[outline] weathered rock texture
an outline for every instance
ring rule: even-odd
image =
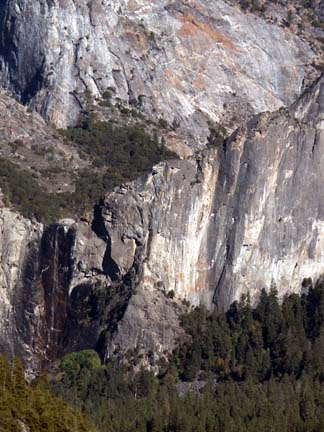
[[[290,291],[300,291],[303,278],[320,276],[324,269],[324,192],[323,188],[324,122],[324,79],[320,79],[291,109],[259,115],[232,135],[224,146],[206,151],[189,160],[164,163],[156,167],[148,177],[122,188],[107,196],[104,211],[105,224],[112,241],[112,257],[122,273],[128,272],[134,256],[139,266],[139,289],[143,291],[173,290],[177,298],[185,298],[194,304],[205,303],[210,309],[215,303],[218,307],[225,308],[244,293],[249,293],[254,300],[262,288],[277,287],[281,296]]]
[[[33,370],[71,350],[95,347],[104,357],[131,349],[151,351],[158,355],[173,348],[176,339],[184,337],[177,318],[184,308],[181,301],[223,308],[248,291],[254,300],[262,287],[277,286],[280,294],[299,290],[303,278],[320,276],[324,266],[324,190],[323,186],[324,128],[324,77],[289,109],[260,114],[238,129],[222,147],[206,149],[185,160],[161,163],[148,175],[109,194],[101,208],[96,208],[93,222],[66,220],[48,227],[28,220],[0,205],[0,348],[12,355],[22,356]],[[195,149],[204,145],[208,132],[208,119],[232,127],[256,113],[273,110],[296,100],[314,55],[309,46],[290,31],[264,21],[222,1],[156,2],[91,0],[2,0],[0,12],[0,82],[58,126],[65,126],[77,119],[88,93],[140,109],[149,117],[164,117],[188,141],[180,144]],[[40,152],[53,151],[54,159],[74,170],[86,165],[48,128],[37,114],[30,114],[6,95],[0,94],[0,154],[7,158],[11,156],[23,167],[38,173],[32,166]],[[61,184],[71,185],[72,177]],[[46,161],[42,169],[52,168]]]
[[[173,348],[176,339],[184,337],[177,318],[184,309],[181,300],[213,307],[225,308],[244,293],[249,293],[254,300],[261,289],[276,286],[281,296],[290,291],[299,292],[303,278],[316,278],[324,271],[324,190],[323,186],[324,140],[324,76],[290,108],[259,115],[235,132],[223,146],[206,150],[187,160],[162,163],[156,166],[149,175],[117,189],[108,195],[102,207],[95,209],[93,224],[66,220],[45,229],[42,225],[33,223],[2,207],[0,214],[0,311],[1,315],[0,344],[8,353],[22,355],[34,369],[45,361],[52,361],[65,352],[85,348],[96,348],[104,358],[115,353],[136,349],[160,355]]]
[[[8,160],[12,162],[21,169],[26,170],[35,177],[40,185],[50,192],[60,192],[73,190],[73,174],[76,174],[78,170],[89,166],[89,161],[81,159],[76,149],[71,145],[64,142],[63,138],[55,130],[45,123],[44,119],[36,112],[30,112],[21,104],[16,101],[2,90],[0,90],[0,158],[4,160]]]
[[[25,355],[30,349],[29,345],[24,346],[23,339],[21,336],[21,324],[18,318],[23,311],[25,296],[29,297],[28,287],[22,286],[19,282],[21,278],[21,273],[24,272],[25,258],[33,247],[33,244],[37,243],[41,234],[42,228],[38,225],[26,220],[7,209],[1,209],[0,220],[0,304],[1,338],[1,351],[5,351],[11,355]],[[17,290],[13,289],[17,286]],[[37,315],[36,310],[34,314]]]
[[[103,0],[2,0],[0,14],[0,84],[12,90],[25,102],[30,102],[49,120],[60,127],[74,122],[84,107],[79,93],[88,92],[99,99],[108,89],[114,100],[121,100],[123,104],[136,106],[149,116],[156,118],[162,116],[170,123],[175,120],[187,137],[189,145],[195,147],[205,143],[208,132],[207,119],[233,127],[253,114],[291,104],[300,93],[307,68],[314,56],[311,48],[288,29],[283,29],[250,14],[245,14],[237,8],[222,1],[202,0],[183,2],[171,1],[149,2],[145,0],[113,1]]]
[[[80,339],[66,341],[70,312],[71,299],[69,290],[73,279],[74,264],[78,265],[79,258],[86,256],[88,264],[94,266],[101,255],[100,242],[93,233],[91,229],[87,230],[85,224],[79,223],[77,239],[72,221],[68,221],[45,228],[40,224],[31,222],[12,211],[1,207],[0,212],[0,291],[0,312],[1,316],[0,337],[0,348],[11,356],[23,357],[31,370],[39,369],[43,364],[55,359],[64,352],[64,347],[68,344],[73,349],[75,342],[82,346]],[[78,248],[84,242],[85,238],[91,243],[91,250],[97,257],[93,259],[89,246],[85,245],[79,257]],[[80,270],[78,276],[82,286],[82,274]],[[89,333],[84,335],[84,341],[89,337]],[[93,347],[96,341],[95,337],[91,343]],[[74,309],[73,313],[77,315],[78,311]],[[95,278],[91,281],[95,284]]]
[[[67,352],[83,349],[94,348],[101,352],[103,358],[129,348],[137,348],[160,355],[163,351],[173,349],[176,337],[184,334],[179,325],[178,316],[181,307],[160,292],[143,295],[142,291],[137,294],[134,292],[136,276],[134,269],[121,277],[117,277],[114,273],[116,266],[110,256],[110,242],[100,220],[95,219],[93,228],[86,222],[76,223],[72,220],[66,220],[46,228],[39,224],[31,222],[12,211],[2,207],[0,213],[0,351],[23,358],[31,373],[49,364]],[[119,344],[120,332],[112,345],[112,335],[116,335],[116,327],[128,306],[128,315],[121,330],[125,337]]]

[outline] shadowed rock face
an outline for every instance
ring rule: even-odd
[[[108,194],[102,207],[96,209],[93,224],[66,220],[46,228],[23,218],[2,206],[0,213],[0,347],[10,354],[23,356],[30,367],[36,369],[44,362],[49,362],[66,352],[86,348],[96,348],[103,358],[129,349],[152,350],[157,357],[174,347],[175,339],[184,337],[177,318],[184,309],[181,300],[185,299],[194,304],[204,303],[208,308],[225,308],[244,293],[249,293],[252,299],[256,298],[261,288],[277,287],[280,296],[292,291],[299,292],[303,278],[317,278],[324,270],[324,173],[324,77],[307,91],[290,109],[258,115],[234,133],[223,146],[206,150],[189,159],[165,162],[154,167],[151,173]],[[175,299],[168,298],[169,291],[174,291]]]
[[[104,358],[118,352],[135,348],[153,351],[158,356],[173,348],[176,339],[184,337],[177,318],[183,310],[181,300],[185,299],[194,304],[202,303],[211,308],[225,308],[243,293],[249,292],[253,300],[261,288],[276,285],[281,296],[290,291],[299,291],[303,277],[318,277],[324,268],[324,194],[323,183],[324,77],[289,108],[257,115],[234,133],[223,146],[203,151],[186,160],[171,161],[157,165],[151,173],[108,194],[101,209],[96,209],[93,224],[66,220],[46,228],[0,205],[0,348],[12,355],[22,356],[33,370],[67,352],[87,348],[96,348]],[[105,3],[67,2],[53,2],[6,2],[0,13],[1,29],[2,80],[37,105],[58,123],[65,121],[68,110],[77,113],[80,107],[70,91],[89,89],[98,94],[110,85],[115,85],[117,94],[126,102],[145,91],[149,101],[143,110],[172,113],[179,116],[195,137],[203,137],[204,123],[195,114],[205,101],[206,113],[213,118],[223,114],[219,110],[227,87],[206,78],[223,76],[237,92],[235,97],[237,112],[251,113],[280,106],[294,99],[300,88],[305,71],[301,64],[311,56],[307,47],[289,33],[244,15],[221,2],[180,4],[156,4],[120,3],[121,12]],[[196,62],[188,61],[211,40],[210,57],[204,56],[207,69],[217,56],[223,60],[203,75],[206,92],[201,100],[188,87],[196,73]],[[158,41],[164,45],[154,49],[148,44],[140,57],[137,53],[139,43],[153,43],[151,34],[142,42],[138,21],[141,17],[148,30],[153,29],[153,16]],[[42,36],[32,51],[27,24],[35,14],[46,30],[39,30]],[[42,77],[33,91],[28,83],[33,82],[38,70],[46,71],[49,86],[43,87]],[[264,55],[259,78],[256,74],[256,41],[261,44]],[[102,74],[101,84],[94,88],[94,67]],[[22,65],[31,55],[35,57],[24,73]],[[107,54],[114,45],[120,57],[110,53],[108,69]],[[244,45],[238,34],[247,30],[249,26]],[[125,40],[129,42],[129,54],[123,51]],[[129,78],[131,63],[138,64]],[[174,290],[174,301],[165,295]],[[183,84],[183,73],[191,77]],[[274,59],[269,73],[269,58]],[[148,70],[150,66],[153,76],[151,81]]]
[[[42,234],[42,227],[23,218],[7,209],[1,209],[0,222],[0,233],[1,238],[0,245],[0,260],[1,264],[0,269],[0,311],[1,333],[1,351],[5,351],[10,355],[22,355],[26,357],[29,350],[29,346],[23,346],[23,342],[20,333],[20,324],[16,322],[24,309],[25,298],[28,297],[30,282],[33,278],[37,267],[38,260],[30,260],[28,265],[26,261],[27,256],[38,256],[38,246],[39,240]],[[20,284],[21,275],[27,267],[29,270],[29,281],[26,276],[24,285]],[[30,329],[28,325],[24,325],[26,333],[30,333]]]
[[[110,278],[111,271],[116,265],[110,255],[110,245],[107,233],[102,232],[104,239],[97,235],[87,223],[69,220],[44,228],[41,224],[33,223],[14,212],[2,207],[0,213],[0,352],[5,352],[11,357],[17,356],[24,359],[28,372],[32,374],[56,360],[68,352],[91,348],[97,350],[103,358],[136,347],[146,352],[151,351],[155,353],[155,360],[164,350],[172,350],[176,340],[183,332],[179,325],[178,316],[182,309],[173,301],[160,292],[151,293],[151,297],[134,293],[137,278],[135,261],[130,271],[117,278]],[[127,309],[132,316],[118,333],[118,338],[112,340],[121,319]],[[154,303],[154,308],[145,313]]]
[[[134,256],[139,264],[138,292],[145,297],[155,292],[174,290],[177,299],[185,298],[194,304],[204,303],[210,308],[215,307],[225,308],[244,293],[249,293],[254,300],[261,289],[276,286],[281,297],[288,292],[300,292],[302,279],[310,277],[317,278],[324,271],[324,191],[323,187],[324,123],[324,79],[320,79],[291,109],[259,115],[232,135],[223,147],[206,151],[187,161],[168,162],[157,166],[149,176],[119,189],[107,196],[103,213],[112,243],[111,255],[122,273],[127,272]],[[128,320],[128,310],[119,325],[123,333],[123,320]]]
[[[17,214],[6,209],[1,209],[0,221],[1,225],[1,285],[0,308],[1,314],[0,339],[0,348],[11,356],[18,356],[24,358],[30,369],[37,369],[46,362],[57,358],[63,351],[63,342],[65,334],[65,323],[69,306],[69,285],[71,280],[72,260],[73,231],[67,230],[63,225],[54,225],[44,230],[41,224],[33,223]]]
[[[6,0],[1,2],[0,21],[0,83],[17,93],[23,102],[31,102],[48,120],[61,127],[74,122],[84,107],[78,95],[86,91],[100,98],[107,89],[125,105],[133,105],[155,119],[162,116],[171,124],[174,120],[181,125],[178,132],[186,135],[189,147],[198,148],[205,143],[208,132],[207,120],[216,121],[233,128],[253,114],[291,104],[300,93],[307,68],[314,56],[311,48],[289,31],[267,23],[257,17],[244,13],[220,0],[195,0],[187,2],[170,1],[150,2],[146,0],[136,1],[79,0],[21,1]]]

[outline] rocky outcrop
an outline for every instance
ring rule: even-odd
[[[89,161],[81,159],[76,148],[64,141],[62,136],[45,122],[43,118],[36,112],[32,112],[12,98],[2,90],[0,90],[0,160],[8,160],[13,163],[22,170],[26,170],[30,174],[36,179],[39,185],[49,192],[70,192],[74,186],[74,175],[80,170],[89,166]]]
[[[138,1],[76,0],[4,0],[0,12],[0,83],[18,95],[22,101],[30,103],[50,121],[60,127],[72,123],[85,108],[80,94],[86,92],[100,98],[108,91],[112,100],[138,108],[149,117],[163,117],[170,123],[179,125],[177,132],[183,136],[189,146],[196,148],[204,144],[208,135],[208,121],[218,122],[233,128],[253,114],[291,104],[300,94],[308,67],[314,57],[312,49],[288,29],[283,29],[221,1],[201,0],[182,2],[162,0],[158,2]]]
[[[113,274],[116,266],[110,255],[111,246],[107,235],[96,218],[92,227],[86,222],[76,223],[72,220],[64,220],[57,224],[46,227],[26,219],[3,206],[0,211],[0,351],[5,352],[11,357],[17,356],[24,359],[28,370],[31,374],[43,367],[47,366],[67,352],[90,348],[97,349],[103,358],[130,349],[144,350],[146,354],[150,351],[152,360],[165,351],[173,348],[177,336],[183,335],[178,318],[182,308],[160,292],[149,293],[135,292],[135,282],[137,278],[134,268],[122,275]],[[121,330],[116,335],[116,329],[127,308],[128,316]],[[117,336],[112,343],[112,334]]]
[[[16,318],[21,314],[24,307],[24,302],[23,297],[29,296],[28,287],[18,287],[21,274],[24,270],[25,261],[25,257],[33,251],[34,245],[38,243],[42,229],[39,225],[27,220],[7,209],[1,209],[0,222],[0,294],[1,347],[1,351],[4,351],[11,355],[25,356],[29,350],[29,346],[25,346],[21,337],[21,325]],[[20,298],[16,295],[21,289]],[[17,291],[13,288],[17,286]]]
[[[111,239],[111,255],[122,274],[128,271],[134,258],[138,267],[138,292],[145,296],[153,293],[174,291],[176,298],[189,300],[193,304],[203,303],[210,308],[215,307],[225,308],[244,293],[248,293],[255,300],[262,288],[277,287],[280,297],[289,292],[300,292],[303,278],[316,278],[324,271],[324,210],[323,171],[324,137],[323,133],[324,115],[324,77],[288,110],[282,109],[277,112],[261,114],[233,134],[223,147],[207,150],[188,160],[163,163],[156,167],[148,177],[118,189],[107,196],[103,213],[106,227]],[[123,329],[123,321],[128,319],[127,311],[119,326]]]
[[[177,318],[187,303],[223,308],[246,292],[255,300],[262,288],[277,287],[280,296],[292,291],[299,292],[303,278],[317,278],[324,270],[324,192],[323,188],[324,122],[324,78],[322,78],[289,109],[258,115],[234,133],[222,146],[205,150],[186,160],[169,161],[155,166],[151,173],[108,194],[101,208],[96,208],[93,223],[66,220],[46,228],[30,221],[5,208],[1,208],[1,259],[0,278],[1,300],[0,308],[1,318],[0,338],[2,348],[11,354],[22,355],[35,369],[44,361],[51,361],[69,350],[95,348],[105,357],[130,350],[151,351],[158,356],[173,348],[176,339],[184,337]]]
[[[151,351],[156,358],[173,348],[177,338],[185,337],[179,325],[179,316],[189,302],[194,305],[202,303],[209,308],[225,308],[246,292],[255,300],[261,289],[276,286],[280,295],[301,290],[301,283],[304,278],[317,278],[324,270],[324,191],[323,187],[324,123],[324,76],[310,88],[291,108],[258,115],[240,128],[221,146],[204,150],[185,160],[168,161],[155,166],[151,173],[108,194],[101,207],[96,207],[93,222],[65,220],[48,227],[28,220],[1,205],[0,214],[0,347],[10,354],[22,356],[33,370],[69,351],[95,347],[104,358],[126,351]]]

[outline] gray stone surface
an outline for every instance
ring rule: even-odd
[[[0,344],[1,350],[12,356],[23,356],[30,360],[29,354],[32,347],[25,345],[21,337],[19,325],[17,325],[16,318],[20,315],[23,298],[28,295],[29,287],[28,282],[25,286],[19,285],[21,278],[21,274],[24,270],[25,258],[29,251],[33,249],[33,245],[38,243],[42,233],[42,226],[25,219],[19,215],[6,208],[0,208],[0,324]],[[33,311],[35,316],[39,313],[36,309]]]
[[[133,277],[126,274],[118,280],[113,276],[112,261],[109,254],[110,246],[108,238],[97,234],[87,222],[76,222],[70,219],[63,220],[58,224],[47,227],[24,218],[0,204],[0,352],[5,352],[11,357],[19,357],[24,360],[28,371],[31,375],[46,365],[50,364],[65,353],[82,349],[96,348],[104,359],[111,355],[130,350],[140,353],[144,363],[148,365],[173,348],[177,338],[183,337],[184,333],[179,324],[178,315],[185,310],[183,306],[168,298],[161,292],[144,293],[135,291],[135,285],[130,279],[136,279],[136,272],[132,269]],[[126,309],[128,310],[126,319],[119,325]],[[116,335],[112,341],[111,334]]]
[[[275,109],[293,102],[300,93],[308,67],[315,56],[312,48],[289,30],[269,23],[251,14],[244,14],[239,8],[218,0],[193,0],[186,2],[164,0],[152,2],[145,0],[114,1],[102,0],[4,0],[0,12],[0,84],[11,89],[25,102],[30,102],[51,122],[61,127],[74,122],[84,107],[80,94],[86,91],[99,99],[108,88],[113,89],[113,100],[138,107],[147,115],[154,118],[163,117],[171,124],[175,119],[180,125],[178,134],[187,137],[175,145],[176,137],[167,137],[174,147],[180,146],[182,155],[187,153],[183,147],[199,148],[205,143],[208,132],[207,120],[222,123],[232,128],[256,113]]]
[[[0,214],[0,293],[0,344],[9,354],[22,355],[34,369],[70,350],[94,347],[105,357],[129,350],[152,351],[157,357],[172,349],[177,339],[184,337],[177,318],[185,309],[183,300],[207,306],[225,308],[244,293],[249,293],[255,301],[261,288],[277,287],[280,297],[289,292],[299,292],[303,278],[317,278],[324,270],[324,176],[322,167],[324,162],[324,78],[322,78],[289,109],[258,115],[232,135],[224,146],[205,150],[186,160],[169,161],[155,166],[151,173],[108,194],[102,209],[97,209],[93,223],[65,220],[44,230],[43,226],[27,220],[2,206]]]
[[[0,88],[0,158],[12,162],[23,170],[27,170],[37,181],[43,188],[50,192],[71,192],[74,187],[74,175],[80,170],[85,169],[89,166],[89,162],[85,158],[81,159],[76,148],[74,148],[71,144],[64,142],[63,138],[58,132],[45,122],[43,118],[35,111],[31,112],[24,106],[12,98],[4,91]]]
[[[324,208],[323,169],[324,77],[310,89],[301,99],[288,110],[282,109],[277,112],[261,114],[236,131],[222,148],[207,150],[186,161],[167,162],[157,166],[149,176],[119,189],[106,196],[104,216],[112,244],[112,254],[122,273],[129,271],[129,264],[135,258],[139,269],[138,291],[148,292],[173,290],[177,299],[187,299],[193,304],[205,303],[210,309],[215,305],[223,309],[246,292],[255,300],[261,289],[276,286],[281,297],[288,292],[300,292],[302,279],[309,277],[316,278],[324,271]],[[133,242],[137,246],[130,250],[128,245]]]
[[[56,125],[63,126],[75,120],[84,107],[80,94],[86,91],[100,98],[109,87],[114,88],[112,100],[135,106],[149,116],[164,117],[171,123],[176,119],[181,125],[174,137],[187,135],[187,141],[176,144],[193,150],[202,147],[208,133],[207,120],[223,122],[231,127],[243,122],[223,146],[203,150],[186,159],[159,164],[147,175],[108,194],[101,209],[96,209],[93,222],[65,220],[48,227],[26,219],[6,207],[0,196],[0,348],[12,355],[22,356],[32,371],[53,361],[66,352],[86,348],[96,348],[103,358],[127,350],[151,352],[157,357],[172,349],[177,339],[185,337],[179,325],[179,314],[186,310],[186,302],[224,308],[247,291],[255,300],[261,288],[277,287],[281,296],[288,292],[299,292],[303,277],[319,277],[324,267],[324,192],[323,183],[324,77],[289,108],[269,112],[294,101],[301,90],[313,54],[312,49],[289,30],[265,22],[221,1],[159,2],[135,1],[5,0],[0,11],[0,83],[12,90],[25,102],[29,102]],[[7,157],[13,148],[6,141],[24,140],[21,152],[16,152],[22,166],[28,168],[32,160],[32,135],[45,148],[58,148],[63,159],[76,169],[85,166],[58,136],[54,136],[38,114],[30,114],[6,95],[0,94],[1,154]],[[268,111],[245,123],[245,119],[262,111]]]
[[[276,286],[281,297],[290,292],[299,292],[303,278],[316,278],[324,272],[324,176],[322,167],[324,162],[324,76],[308,90],[291,108],[259,115],[237,130],[223,146],[205,150],[186,160],[169,161],[155,166],[151,173],[108,194],[101,209],[97,208],[92,225],[84,221],[64,220],[47,228],[26,219],[1,205],[0,214],[0,312],[1,316],[0,345],[8,354],[24,356],[31,368],[37,369],[44,362],[51,362],[67,351],[96,347],[103,357],[129,350],[152,352],[157,357],[172,349],[178,338],[185,337],[179,325],[179,314],[186,310],[184,299],[194,305],[203,303],[209,308],[225,308],[245,292],[255,301],[261,289]]]

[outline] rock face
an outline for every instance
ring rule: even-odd
[[[214,305],[225,308],[244,293],[249,293],[254,300],[261,289],[276,286],[281,296],[290,291],[300,291],[302,279],[310,277],[317,278],[324,270],[324,193],[323,189],[324,119],[324,79],[322,79],[288,110],[282,109],[277,112],[261,114],[233,134],[223,147],[207,150],[195,157],[185,161],[169,162],[157,166],[148,177],[122,188],[107,196],[104,211],[105,224],[112,241],[112,257],[122,273],[129,271],[129,266],[135,257],[140,269],[138,285],[143,292],[168,291],[173,290],[177,299],[185,298],[194,304],[205,303],[210,309]]]
[[[173,348],[177,338],[184,338],[177,318],[184,309],[183,299],[195,304],[203,303],[209,308],[225,308],[244,293],[249,293],[253,301],[261,289],[276,286],[281,297],[288,292],[299,292],[303,278],[316,278],[324,272],[324,191],[323,187],[324,123],[324,76],[290,108],[259,115],[235,132],[223,146],[206,150],[187,160],[171,161],[157,165],[147,176],[119,188],[108,195],[101,208],[96,208],[92,224],[67,220],[46,228],[23,218],[5,208],[1,208],[0,327],[0,345],[8,353],[22,355],[34,370],[68,351],[95,347],[104,358],[127,350],[152,351],[157,357]]]
[[[96,265],[105,248],[104,242],[96,237],[92,230],[82,223],[76,228],[73,221],[67,221],[45,228],[40,224],[31,222],[14,212],[2,207],[0,213],[0,288],[1,292],[0,303],[1,324],[0,329],[0,349],[12,356],[18,356],[24,359],[30,370],[37,370],[43,365],[55,359],[64,352],[64,347],[68,344],[73,349],[74,344],[86,345],[90,331],[83,333],[83,342],[76,336],[77,330],[73,334],[77,339],[64,340],[71,335],[69,324],[78,316],[78,309],[71,310],[71,305],[76,303],[70,290],[73,284],[78,285],[80,292],[85,284],[83,277],[92,275],[92,283],[96,283]],[[79,270],[81,260],[86,257],[88,265],[95,267],[88,270]],[[93,347],[99,335],[90,342]],[[85,245],[85,239],[89,242],[91,246]],[[82,253],[77,252],[82,244]],[[74,280],[74,270],[78,273]]]
[[[170,123],[180,124],[179,131],[186,135],[189,146],[196,148],[205,143],[208,132],[207,121],[222,123],[232,128],[253,114],[291,104],[300,93],[307,70],[314,56],[311,48],[291,32],[231,6],[220,0],[195,0],[184,2],[162,0],[158,2],[143,0],[116,1],[100,0],[3,0],[0,13],[0,84],[14,91],[23,102],[29,102],[50,121],[60,127],[73,123],[84,108],[80,94],[86,92],[100,98],[108,90],[113,100],[137,107],[150,117],[163,117]]]
[[[58,126],[73,122],[86,107],[80,94],[86,92],[100,98],[108,91],[110,100],[141,109],[148,117],[163,117],[188,138],[184,145],[193,150],[202,147],[208,134],[208,120],[233,126],[262,111],[234,132],[224,145],[194,153],[190,158],[158,164],[148,175],[108,193],[102,207],[95,207],[93,222],[64,220],[47,227],[24,218],[0,202],[0,350],[23,357],[31,370],[36,370],[69,351],[95,347],[103,358],[130,350],[151,352],[158,357],[173,348],[177,338],[184,337],[178,318],[188,303],[223,308],[246,292],[255,300],[261,288],[277,287],[281,296],[290,291],[300,291],[302,278],[317,278],[324,269],[324,193],[323,187],[324,129],[324,77],[289,108],[270,112],[296,100],[314,54],[309,46],[290,32],[220,1],[156,2],[91,0],[3,0],[0,12],[0,82]],[[12,154],[23,168],[38,171],[31,166],[36,154],[42,162],[42,153],[52,150],[56,160],[75,170],[86,165],[60,138],[52,135],[47,143],[49,129],[37,113],[31,115],[5,95],[0,94],[0,156],[8,159]],[[73,175],[59,187],[71,187]],[[42,169],[52,168],[48,162]]]
[[[3,206],[0,210],[0,320],[0,352],[5,352],[12,357],[16,356],[23,358],[30,374],[47,366],[67,352],[91,348],[97,349],[103,358],[129,348],[143,349],[147,352],[156,350],[155,355],[159,356],[163,351],[172,349],[177,337],[184,334],[179,325],[178,315],[182,308],[159,292],[146,295],[134,293],[136,276],[134,268],[123,276],[118,276],[114,273],[116,266],[110,256],[111,244],[100,221],[95,219],[92,227],[86,222],[76,223],[72,220],[64,220],[57,224],[44,228],[41,224],[33,223]],[[127,308],[130,317],[112,343],[112,335],[116,335],[116,326]],[[118,342],[122,335],[122,343]]]
[[[89,166],[89,161],[81,159],[76,149],[71,145],[66,144],[63,139],[55,130],[45,123],[44,119],[40,115],[35,112],[30,112],[22,105],[16,101],[2,90],[0,90],[0,160],[8,160],[12,162],[22,170],[26,170],[35,177],[40,185],[46,190],[50,192],[58,192],[71,191],[74,186],[73,174],[77,174],[77,171]]]
[[[1,340],[1,351],[5,351],[11,355],[23,355],[25,356],[30,347],[24,347],[20,332],[21,328],[21,324],[16,320],[22,311],[24,301],[23,297],[28,296],[28,289],[22,286],[18,287],[21,274],[24,270],[25,258],[33,249],[33,245],[38,243],[42,228],[38,225],[24,219],[8,209],[1,209],[0,220],[0,255],[1,259],[0,274],[0,289],[1,295],[0,300]],[[17,285],[17,291],[14,289]]]

